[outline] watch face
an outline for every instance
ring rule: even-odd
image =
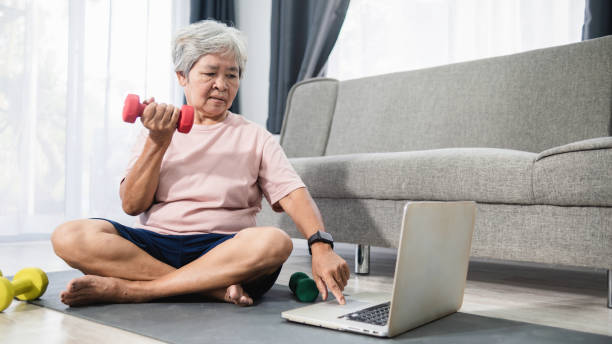
[[[308,246],[309,252],[312,256],[312,252],[310,247],[313,243],[318,242],[325,242],[327,243],[331,246],[332,250],[334,246],[333,241],[333,239],[330,233],[319,231],[316,232],[316,233],[311,236],[308,240]]]
[[[308,239],[308,243],[310,246],[313,242],[322,241],[326,242],[333,243],[333,239],[330,233],[319,231],[314,234]]]
[[[331,235],[332,234],[330,234],[326,232],[319,232],[319,233],[321,237],[322,238],[329,241],[333,241],[333,239]]]

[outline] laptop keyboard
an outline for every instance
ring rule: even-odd
[[[367,323],[381,326],[386,325],[389,315],[390,302],[385,303],[347,314],[340,316],[339,318]]]

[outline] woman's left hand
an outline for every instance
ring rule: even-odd
[[[313,278],[322,296],[323,300],[327,300],[328,288],[341,305],[347,303],[342,292],[346,286],[350,277],[350,273],[348,265],[345,260],[335,253],[329,244],[323,243],[315,243],[311,246],[312,256],[312,268]]]

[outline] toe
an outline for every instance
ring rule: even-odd
[[[69,292],[74,292],[78,291],[81,287],[80,286],[79,279],[77,278],[73,279],[68,283],[66,290]]]
[[[249,306],[253,304],[253,300],[250,297],[246,296],[242,296],[240,300],[240,304],[243,306]]]

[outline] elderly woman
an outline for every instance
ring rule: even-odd
[[[72,306],[103,302],[141,302],[180,294],[195,293],[244,306],[249,305],[271,288],[279,274],[280,268],[292,252],[292,242],[285,232],[275,227],[256,227],[255,215],[261,208],[262,193],[276,211],[285,211],[293,220],[311,247],[313,276],[324,300],[329,289],[341,304],[345,303],[342,291],[350,278],[347,263],[334,252],[331,237],[325,233],[320,213],[301,180],[292,168],[280,146],[269,132],[238,115],[228,111],[237,93],[246,62],[246,43],[238,30],[213,21],[202,21],[182,29],[175,38],[173,59],[179,83],[183,87],[188,104],[194,107],[194,125],[190,133],[182,134],[175,130],[179,113],[178,108],[149,99],[141,119],[145,129],[119,188],[123,209],[130,215],[141,215],[135,229],[107,219],[85,219],[68,222],[59,226],[51,236],[55,252],[71,266],[82,271],[85,275],[70,282],[61,296],[62,302]]]

